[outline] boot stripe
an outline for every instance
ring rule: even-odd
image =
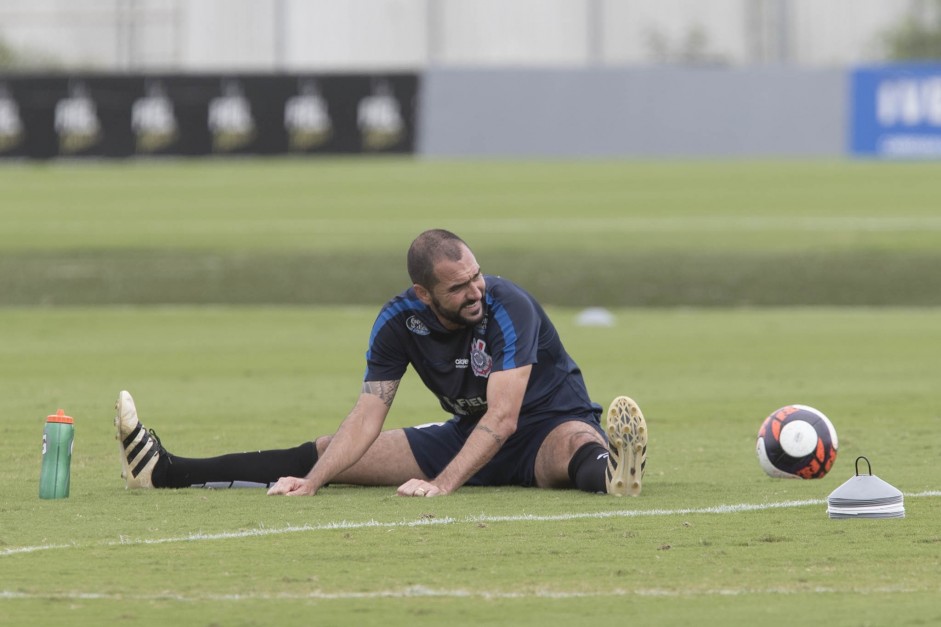
[[[142,423],[138,422],[134,429],[123,441],[123,445],[126,449],[136,439],[137,435],[141,432],[142,428]]]
[[[132,475],[136,478],[144,468],[147,464],[157,453],[157,447],[151,447],[135,467],[132,471]]]
[[[130,463],[151,443],[151,439],[148,433],[144,432],[140,442],[130,451],[127,454],[128,462]]]

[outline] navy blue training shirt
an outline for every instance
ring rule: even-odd
[[[583,416],[592,414],[591,402],[580,370],[565,350],[554,326],[539,303],[527,292],[509,280],[489,275],[485,277],[484,317],[477,325],[452,331],[442,326],[430,308],[422,303],[411,287],[384,305],[375,322],[370,336],[365,381],[393,381],[402,379],[410,363],[429,390],[436,395],[445,411],[456,416],[477,420],[487,411],[486,392],[488,377],[492,373],[528,365],[533,366],[520,413],[519,425],[561,415]]]

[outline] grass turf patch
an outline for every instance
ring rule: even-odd
[[[124,491],[120,477],[110,406],[121,387],[133,390],[143,419],[174,453],[196,455],[292,445],[333,429],[355,400],[373,307],[257,308],[185,308],[0,309],[0,360],[3,500],[0,507],[0,606],[11,620],[51,624],[67,616],[79,623],[158,624],[167,620],[248,624],[350,621],[385,625],[555,622],[559,617],[622,618],[626,608],[661,624],[722,624],[731,617],[750,622],[798,607],[834,616],[834,624],[881,622],[924,624],[936,620],[938,513],[936,453],[938,310],[931,309],[617,310],[614,328],[578,327],[573,309],[550,309],[569,350],[584,369],[590,392],[602,402],[619,393],[633,394],[647,413],[651,437],[644,494],[638,499],[616,499],[570,491],[465,488],[444,499],[418,500],[397,498],[391,489],[332,486],[313,499],[271,498],[256,490]],[[791,401],[809,403],[830,415],[841,437],[840,456],[830,476],[818,481],[771,480],[762,474],[754,454],[754,438],[763,416]],[[829,521],[823,500],[852,474],[852,460],[861,453],[871,459],[874,473],[907,493],[905,520]],[[39,443],[44,416],[60,405],[77,419],[72,495],[65,501],[38,500]],[[402,384],[388,422],[390,427],[436,419],[441,413],[415,378]],[[132,586],[123,564],[136,569]]]
[[[774,624],[814,615],[834,625],[937,623],[938,508],[938,284],[941,225],[936,208],[938,163],[725,162],[721,163],[424,163],[407,160],[242,160],[31,165],[0,167],[0,305],[0,343],[0,479],[0,621],[15,624],[367,624],[565,624],[639,617],[649,624]],[[401,500],[388,489],[331,486],[315,499],[274,499],[255,491],[124,491],[111,424],[113,398],[122,387],[134,392],[144,420],[175,453],[197,456],[293,445],[334,429],[359,392],[367,334],[380,303],[405,286],[404,250],[419,230],[448,227],[468,239],[485,271],[516,279],[543,299],[599,403],[626,392],[638,399],[650,422],[651,444],[642,498],[612,499],[570,491],[466,488],[443,500]],[[757,426],[771,410],[794,401],[816,406],[834,420],[842,446],[833,472],[820,481],[776,481],[762,475],[753,451]],[[852,460],[863,453],[877,475],[906,492],[906,519],[836,521],[826,518],[824,498],[852,474]],[[61,405],[77,419],[72,496],[60,502],[37,499],[42,419]],[[390,428],[440,418],[440,412],[416,379],[406,377],[389,418]],[[705,305],[713,308],[617,308],[614,328],[578,327],[576,309],[588,305]],[[72,307],[68,304],[254,304],[250,307]],[[883,308],[801,308],[797,304],[897,305]],[[724,308],[744,304],[787,308]]]
[[[563,306],[648,307],[695,306],[941,306],[941,254],[922,252],[849,251],[829,253],[672,251],[595,251],[572,256],[543,251],[526,254],[486,250],[476,252],[487,264],[484,271],[505,276],[525,286],[543,302]],[[0,306],[135,305],[169,304],[300,305],[371,304],[385,301],[408,285],[401,253],[340,252],[275,254],[146,250],[131,251],[0,253]]]
[[[12,166],[0,169],[5,198],[0,215],[0,305],[175,304],[372,304],[384,301],[407,284],[403,259],[410,240],[425,228],[448,227],[467,239],[485,271],[513,278],[548,303],[563,306],[742,306],[813,305],[936,306],[941,300],[941,222],[934,205],[941,165],[934,163],[798,162],[559,162],[541,163],[421,162],[399,159],[351,160],[293,160],[289,159]]]

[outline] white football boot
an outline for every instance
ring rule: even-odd
[[[161,454],[165,454],[160,442],[152,430],[148,431],[139,420],[133,398],[127,391],[121,391],[115,405],[117,413],[114,420],[116,431],[115,437],[118,442],[122,464],[122,476],[125,480],[127,489],[138,488],[153,488],[152,474]]]
[[[619,496],[637,496],[641,493],[643,476],[646,460],[646,452],[648,435],[645,419],[637,403],[629,397],[619,396],[613,400],[608,411],[606,421],[606,431],[608,438],[609,455],[606,473],[606,489],[608,494]]]

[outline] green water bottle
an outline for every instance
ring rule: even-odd
[[[48,416],[43,434],[42,457],[39,496],[43,499],[49,499],[68,498],[70,489],[70,467],[74,437],[74,423],[73,418],[65,415],[63,409],[59,409],[56,414]]]

